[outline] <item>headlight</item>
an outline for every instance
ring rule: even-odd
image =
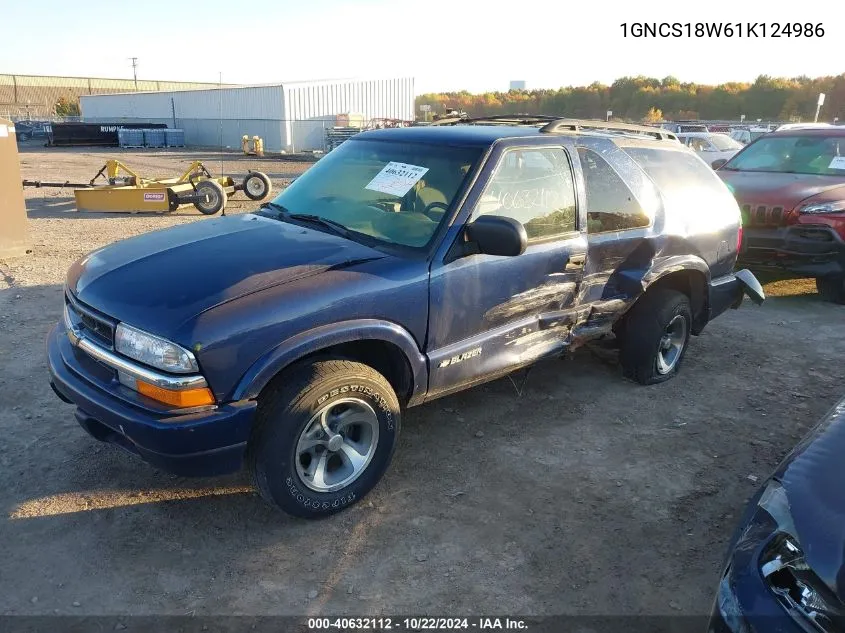
[[[814,572],[806,562],[803,551],[796,537],[787,499],[782,487],[776,482],[771,482],[761,497],[759,504],[778,524],[779,532],[763,552],[760,559],[760,572],[770,589],[786,609],[793,614],[799,614],[811,622],[818,631],[829,633],[840,630],[845,608],[827,586]]]
[[[148,365],[162,370],[174,373],[190,373],[199,371],[195,357],[191,352],[176,344],[156,336],[149,334],[120,322],[117,327],[115,333],[115,348],[117,352]]]
[[[809,204],[799,209],[800,213],[807,214],[820,214],[845,212],[845,200],[831,202],[810,204]]]

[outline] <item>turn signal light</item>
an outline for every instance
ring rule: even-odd
[[[136,390],[141,394],[162,403],[177,407],[194,407],[214,404],[214,397],[208,387],[183,390],[171,390],[162,388],[140,380],[136,381]]]

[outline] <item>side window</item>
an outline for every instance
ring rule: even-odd
[[[632,192],[608,162],[594,151],[581,147],[578,150],[584,177],[587,202],[587,233],[597,233],[647,227],[650,223],[650,218],[642,208]]]
[[[562,148],[509,149],[503,154],[472,215],[498,215],[516,219],[524,225],[529,241],[537,241],[571,232],[576,230],[576,207],[574,186],[570,162],[567,154]]]
[[[700,152],[709,150],[709,144],[707,140],[703,138],[699,137],[691,137],[689,143],[689,147],[695,151]]]

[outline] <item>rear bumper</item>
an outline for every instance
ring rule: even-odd
[[[241,468],[256,406],[254,401],[235,402],[189,413],[156,409],[146,405],[140,395],[131,400],[117,380],[111,383],[87,375],[62,326],[58,324],[47,336],[47,352],[51,386],[60,398],[77,406],[75,417],[82,427],[95,439],[115,444],[139,456],[147,462],[175,474],[190,476],[208,476],[235,472]]]
[[[820,277],[829,276],[837,276],[845,274],[845,242],[833,228],[827,225],[816,225],[801,224],[785,227],[750,227],[744,230],[743,245],[738,261],[743,265],[756,270],[777,270],[804,276]]]
[[[738,308],[741,304],[744,296],[749,296],[755,303],[760,304],[765,300],[765,294],[760,283],[749,270],[742,270],[711,280],[708,290],[709,296],[707,316],[708,321],[712,320],[731,308]]]

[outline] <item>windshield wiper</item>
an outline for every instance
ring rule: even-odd
[[[340,223],[314,214],[294,213],[282,205],[274,202],[265,202],[260,208],[268,208],[278,212],[280,214],[275,218],[283,221],[290,220],[296,220],[313,224],[317,224],[326,228],[335,234],[354,241],[360,241],[371,244],[377,241],[373,236],[351,229]]]
[[[265,202],[260,205],[260,209],[268,208],[285,214],[289,214],[289,210],[282,205],[274,202]]]
[[[284,217],[292,219],[320,225],[330,229],[334,233],[351,240],[351,235],[352,231],[342,224],[338,222],[314,214],[292,213],[286,212]]]

